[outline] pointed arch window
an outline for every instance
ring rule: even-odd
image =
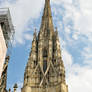
[[[45,59],[43,62],[43,68],[44,74],[46,72],[47,68],[47,61]]]
[[[43,58],[46,57],[47,57],[47,50],[45,48],[43,51]]]
[[[47,68],[47,59],[46,59],[48,55],[47,54],[47,49],[45,47],[43,50],[43,68],[44,74],[46,72]]]

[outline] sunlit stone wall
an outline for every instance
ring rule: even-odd
[[[2,68],[3,70],[3,65],[5,60],[7,49],[6,44],[4,39],[3,32],[0,24],[0,76],[1,78]]]

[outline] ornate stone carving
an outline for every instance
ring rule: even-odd
[[[36,32],[34,32],[34,35],[32,43],[32,47],[28,62],[25,70],[24,79],[24,84],[22,90],[22,92],[68,92],[68,88],[65,81],[65,70],[62,59],[61,55],[60,44],[58,34],[57,28],[55,32],[54,30],[52,18],[50,4],[50,0],[45,0],[45,4],[44,11],[43,13],[41,27],[37,37]]]
[[[0,81],[0,92],[7,92],[6,88],[7,82],[7,71],[9,60],[10,57],[8,55],[5,60],[4,67],[3,65],[3,70]]]

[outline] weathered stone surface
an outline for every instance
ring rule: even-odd
[[[25,70],[24,79],[24,84],[22,90],[22,92],[68,92],[68,88],[65,81],[65,70],[62,59],[61,55],[60,44],[58,34],[57,28],[54,32],[54,30],[52,18],[50,4],[50,0],[45,0],[45,6],[42,18],[42,21],[40,31],[37,36],[36,32],[34,32],[34,38],[33,36],[32,46],[30,54],[27,65]]]
[[[3,70],[0,81],[0,92],[7,92],[6,88],[7,82],[7,71],[9,60],[10,57],[8,55],[5,60],[4,67],[3,65]]]

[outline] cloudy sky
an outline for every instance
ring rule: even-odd
[[[51,6],[53,19],[54,27],[58,27],[58,29],[60,40],[61,45],[62,55],[66,70],[66,81],[68,85],[69,91],[70,92],[92,92],[92,0],[51,0]],[[39,31],[39,30],[41,22],[41,18],[44,6],[44,1],[46,0],[0,0],[0,7],[9,7],[10,9],[12,20],[14,26],[15,32],[15,36],[12,49],[11,58],[9,65],[8,71],[8,75],[7,88],[12,88],[14,84],[14,83],[18,83],[19,89],[18,88],[17,92],[20,92],[20,88],[22,87],[24,72],[25,68],[28,58],[31,47],[32,37],[35,28],[36,28],[38,33]]]

